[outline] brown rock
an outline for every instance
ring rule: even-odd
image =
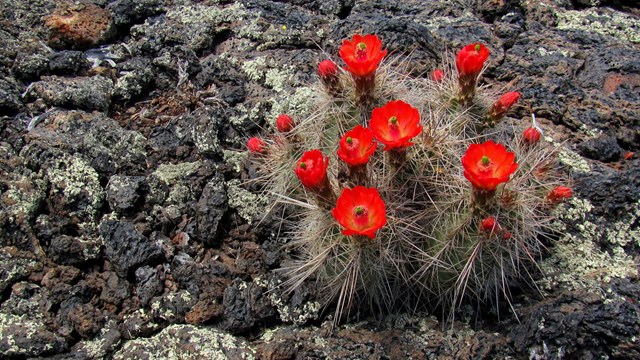
[[[105,42],[113,34],[115,30],[110,12],[93,4],[76,4],[64,2],[60,4],[51,14],[45,17],[45,25],[50,31],[49,45],[58,48],[63,48],[70,47],[75,49],[88,48]]]
[[[104,320],[104,318],[101,312],[90,304],[83,304],[75,306],[69,313],[68,318],[73,326],[77,333],[84,338],[92,337],[98,333],[102,327]]]

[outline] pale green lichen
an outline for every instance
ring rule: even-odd
[[[204,154],[208,154],[215,153],[220,149],[219,142],[217,136],[217,132],[218,128],[215,124],[219,122],[215,119],[210,119],[208,126],[200,126],[194,127],[191,133],[193,141],[199,153]]]
[[[99,180],[99,176],[95,169],[89,165],[87,161],[78,157],[73,157],[66,154],[54,160],[54,165],[46,169],[46,174],[51,185],[52,191],[57,191],[62,193],[69,202],[73,202],[80,196],[84,194],[88,197],[89,203],[86,210],[89,214],[96,215],[103,202],[105,194]]]
[[[262,109],[266,106],[266,102],[257,101],[251,109],[247,109],[244,104],[240,104],[235,107],[235,110],[239,111],[239,114],[230,116],[228,120],[231,124],[240,127],[247,122],[259,123],[261,120]]]
[[[240,173],[242,170],[247,159],[248,151],[238,151],[228,150],[224,149],[223,152],[223,158],[225,163],[231,165],[234,171]]]
[[[293,78],[294,74],[292,66],[285,66],[279,69],[273,68],[268,70],[265,74],[265,85],[271,88],[275,91],[279,93],[285,90],[285,85],[291,82]]]
[[[632,205],[632,210],[625,215],[621,221],[618,221],[608,226],[605,230],[605,235],[608,242],[619,245],[623,247],[630,243],[634,244],[638,247],[640,247],[640,229],[634,229],[634,224],[638,224],[640,217],[640,201],[639,201]]]
[[[102,327],[100,334],[92,340],[83,340],[74,347],[74,352],[80,353],[88,359],[104,359],[110,351],[111,352],[121,342],[118,340],[114,343],[109,343],[106,338],[108,332],[112,331],[118,327],[116,319],[110,319],[108,324]]]
[[[241,2],[237,2],[225,7],[219,6],[213,6],[201,4],[192,4],[173,7],[166,13],[167,23],[177,24],[173,27],[180,27],[188,46],[193,49],[199,49],[206,48],[211,43],[212,39],[211,32],[217,30],[218,27],[238,21],[242,20],[248,15],[245,7]]]
[[[540,47],[536,48],[530,48],[527,50],[527,54],[533,54],[540,57],[558,55],[569,58],[573,58],[576,54],[575,52],[567,50],[562,49],[558,50],[550,50],[543,47]]]
[[[563,30],[575,30],[591,32],[613,37],[625,42],[640,43],[640,20],[636,17],[611,9],[587,9],[585,10],[560,10],[556,11],[556,16],[558,20],[557,28]]]
[[[287,84],[291,84],[294,80],[295,68],[291,65],[278,65],[272,60],[267,59],[264,55],[255,59],[244,62],[241,68],[248,78],[257,82],[262,82],[268,87],[279,93],[284,91]]]
[[[23,216],[29,218],[33,216],[42,203],[45,197],[45,193],[46,185],[44,181],[35,178],[30,180],[24,179],[17,181],[11,181],[9,184],[9,189],[1,196],[7,198],[8,201],[3,201],[6,205],[5,210],[9,216],[9,217],[13,222],[18,217]],[[22,186],[28,181],[28,187]]]
[[[3,334],[0,338],[0,352],[6,356],[36,356],[52,350],[57,347],[61,347],[65,343],[63,339],[47,330],[45,324],[41,320],[33,319],[26,315],[17,315],[4,313],[0,313],[0,334]],[[55,340],[57,344],[51,342],[31,340],[36,338],[44,340],[46,335],[47,340]]]
[[[591,167],[587,161],[581,156],[575,152],[570,150],[563,146],[558,152],[558,160],[562,163],[568,166],[573,170],[577,172],[586,173],[591,172]]]
[[[262,81],[267,70],[267,58],[264,56],[260,56],[253,60],[247,60],[242,64],[241,68],[246,75],[251,80],[258,82]]]
[[[286,323],[291,323],[299,325],[302,325],[311,320],[316,320],[319,316],[322,305],[317,301],[308,301],[301,305],[303,306],[293,307],[289,306],[283,299],[280,293],[282,291],[273,291],[281,286],[281,282],[276,278],[272,278],[268,280],[261,277],[256,277],[253,282],[267,291],[269,301],[272,306],[275,307],[278,312],[280,320]]]
[[[171,189],[165,201],[165,204],[174,204],[176,205],[185,204],[194,199],[194,195],[190,187],[184,184],[175,184]]]
[[[279,97],[271,99],[271,109],[267,117],[274,123],[278,116],[279,115],[285,113],[298,118],[301,119],[307,118],[315,107],[318,93],[316,89],[309,87],[298,87],[293,94],[288,94],[284,97]]]
[[[168,184],[170,184],[175,181],[183,179],[188,176],[194,173],[199,169],[201,165],[201,161],[197,161],[193,162],[187,162],[176,164],[160,164],[157,169],[153,173],[154,176]]]
[[[597,292],[601,289],[602,285],[608,283],[614,278],[626,278],[636,273],[637,265],[633,258],[625,253],[623,248],[612,238],[609,229],[599,227],[592,221],[587,220],[592,206],[586,199],[571,198],[567,203],[560,206],[556,211],[559,220],[554,224],[558,232],[564,234],[554,245],[552,255],[541,263],[541,268],[547,276],[539,283],[548,289],[558,285],[572,290],[585,289]],[[598,242],[604,236],[613,245],[609,253],[598,248]],[[575,223],[575,228],[580,232],[576,235],[568,233],[564,221]]]
[[[278,45],[299,42],[304,38],[304,30],[292,26],[288,26],[284,24],[279,24],[271,23],[265,28],[266,20],[256,11],[251,18],[247,18],[239,27],[236,32],[240,38],[248,39],[257,43],[256,50],[261,51],[271,48],[277,47]],[[322,33],[315,39],[318,43],[324,37],[324,33]]]
[[[234,354],[236,358],[250,360],[255,359],[255,350],[244,341],[239,338],[213,328],[199,327],[188,325],[170,325],[157,334],[149,338],[136,339],[127,342],[114,355],[113,359],[133,359],[147,358],[153,353],[154,358],[163,359],[176,359],[193,358],[217,360],[224,360],[229,359],[229,354]]]
[[[593,128],[591,128],[585,124],[581,124],[579,127],[579,131],[580,131],[587,135],[589,138],[594,139],[598,138],[602,133],[602,130]]]
[[[262,215],[267,214],[267,207],[269,203],[268,199],[264,196],[255,194],[246,190],[247,189],[242,188],[240,181],[236,179],[227,182],[227,193],[229,206],[237,211],[238,215],[244,219],[250,224],[260,219]]]

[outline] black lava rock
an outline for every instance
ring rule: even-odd
[[[77,75],[82,72],[89,69],[89,63],[84,53],[80,51],[68,50],[63,50],[51,54],[49,58],[49,70],[50,74],[67,76],[72,75]]]
[[[580,152],[586,157],[594,160],[598,160],[604,162],[611,162],[620,160],[623,154],[623,149],[619,146],[614,138],[606,136],[598,139],[589,140],[579,145]]]
[[[147,305],[151,299],[162,291],[163,287],[163,278],[162,273],[149,266],[144,266],[139,268],[135,271],[136,283],[136,292],[142,306]]]
[[[270,304],[266,297],[262,295],[263,290],[257,285],[253,283],[246,283],[237,278],[224,292],[223,305],[225,309],[225,321],[223,326],[225,330],[234,333],[241,333],[250,329],[258,322],[262,321],[274,316],[276,311]]]
[[[223,178],[221,176],[217,176],[207,183],[196,206],[196,212],[197,234],[198,238],[206,245],[213,246],[220,242],[219,236],[220,228],[220,222],[227,209],[227,196]]]
[[[111,209],[120,214],[127,214],[137,206],[138,202],[141,198],[141,186],[146,178],[139,176],[112,176],[107,186],[107,200]]]
[[[99,231],[104,240],[105,248],[105,254],[108,260],[112,262],[117,272],[120,276],[127,276],[129,272],[142,265],[149,264],[162,260],[164,257],[164,253],[160,245],[152,242],[147,238],[138,232],[133,224],[114,220],[106,220],[100,226]]]

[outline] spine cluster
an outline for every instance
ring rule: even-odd
[[[508,287],[521,278],[526,280],[530,265],[534,264],[542,249],[540,238],[546,234],[552,208],[572,194],[556,171],[555,150],[541,140],[541,130],[536,126],[512,128],[502,121],[508,111],[519,99],[520,93],[509,92],[500,96],[492,89],[477,85],[490,51],[485,45],[477,43],[463,47],[457,54],[455,64],[434,70],[428,77],[412,78],[400,73],[386,57],[382,42],[376,35],[357,35],[344,41],[338,52],[345,66],[341,69],[332,60],[324,60],[317,66],[321,90],[314,114],[301,120],[294,114],[282,114],[275,122],[277,129],[273,134],[248,139],[250,158],[259,170],[263,189],[276,203],[285,207],[288,243],[298,257],[281,268],[288,278],[286,284],[291,291],[310,278],[321,284],[324,303],[336,305],[335,322],[357,307],[370,307],[375,310],[390,311],[402,306],[439,305],[452,310],[466,298],[490,301],[508,296]]]

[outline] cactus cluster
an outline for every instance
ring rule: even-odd
[[[465,299],[471,298],[486,302],[509,297],[509,286],[519,279],[526,279],[542,250],[541,237],[547,234],[553,207],[571,195],[571,189],[564,186],[555,161],[555,149],[542,140],[539,126],[508,126],[501,119],[521,95],[515,91],[504,94],[477,84],[489,56],[489,48],[478,43],[465,46],[450,63],[426,76],[412,78],[398,70],[399,61],[388,60],[381,40],[375,35],[356,35],[344,41],[338,52],[345,66],[341,68],[334,61],[324,60],[318,66],[319,80],[315,111],[308,118],[297,118],[296,114],[281,115],[272,134],[248,139],[250,158],[258,170],[261,188],[286,215],[283,235],[296,258],[279,269],[288,277],[284,285],[291,291],[310,279],[319,282],[324,305],[335,304],[335,322],[340,321],[352,311],[365,307],[385,312],[404,306],[429,305],[453,309]]]

